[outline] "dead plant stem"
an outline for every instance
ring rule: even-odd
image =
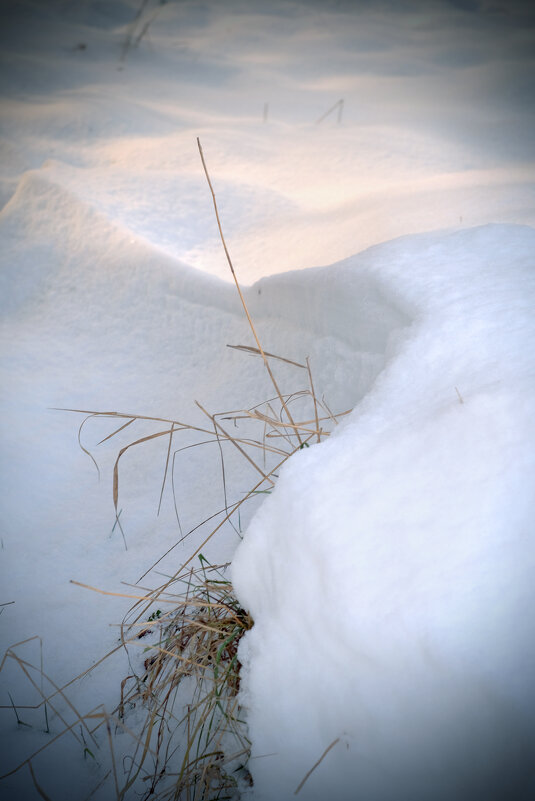
[[[239,284],[226,243],[222,229],[215,195],[204,157],[200,140],[197,136],[197,143],[203,167],[211,193],[219,232],[227,260],[246,316],[255,340],[259,351],[262,357],[267,371],[283,407],[291,424],[295,426],[291,413],[287,407],[284,400],[275,378],[270,368],[268,360],[259,340],[246,303]],[[299,433],[296,429],[296,435],[301,445],[302,443]]]

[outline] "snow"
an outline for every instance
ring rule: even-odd
[[[297,454],[282,468],[276,489],[256,515],[233,560],[233,584],[256,622],[244,645],[248,669],[245,694],[252,740],[256,798],[288,798],[331,742],[339,741],[300,791],[303,798],[426,798],[530,797],[534,790],[533,749],[535,726],[533,609],[535,552],[530,541],[535,507],[533,495],[535,425],[533,421],[534,357],[524,346],[535,334],[534,229],[492,226],[469,231],[404,238],[372,249],[330,269],[349,292],[354,274],[372,287],[386,285],[390,303],[411,316],[410,326],[401,333],[401,344],[350,418],[323,444]],[[352,294],[353,326],[373,338],[374,325],[359,312],[367,307],[365,292]]]
[[[532,797],[534,778],[528,775],[535,723],[530,674],[533,669],[533,454],[535,169],[533,155],[533,13],[521,3],[361,3],[273,0],[269,3],[148,2],[146,13],[158,12],[141,42],[125,51],[139,0],[20,0],[2,4],[0,161],[1,461],[2,501],[0,652],[29,639],[14,651],[63,687],[118,645],[118,625],[132,602],[84,590],[70,580],[118,593],[161,584],[160,572],[174,573],[210,532],[205,524],[150,570],[181,536],[169,485],[157,514],[168,440],[162,437],[127,452],[120,463],[119,507],[125,540],[115,524],[111,473],[119,448],[158,429],[143,420],[99,445],[118,426],[114,420],[89,419],[79,439],[97,458],[101,476],[76,441],[83,416],[57,409],[127,412],[209,426],[195,399],[211,413],[251,407],[274,395],[260,361],[225,345],[254,345],[223,253],[195,140],[200,137],[215,188],[227,242],[264,349],[301,362],[309,355],[317,393],[337,412],[356,407],[328,440],[294,454],[271,493],[243,506],[241,535],[229,524],[202,550],[212,562],[230,560],[239,597],[256,622],[242,643],[243,695],[253,746],[251,799],[290,798],[330,743],[335,743],[298,791],[301,799],[332,798],[443,798]],[[52,740],[64,727],[51,707],[48,734],[36,686],[10,658],[0,672],[1,775],[46,746],[32,764],[39,786],[53,799],[85,799],[107,773],[109,757],[105,735],[94,745],[95,761],[71,735]],[[218,450],[204,446],[177,452],[174,474],[182,532],[225,505]],[[65,696],[84,715],[101,704],[113,711],[130,664],[122,651],[69,686]],[[226,461],[228,499],[241,498],[256,474],[229,450]],[[41,797],[26,766],[0,783],[0,794],[28,799]],[[285,393],[295,390],[295,370],[278,362],[277,375]],[[123,734],[115,744],[118,761],[131,755],[133,741]],[[316,121],[342,97],[343,117]],[[63,698],[54,705],[69,724],[76,721]],[[115,792],[108,782],[93,797],[101,801]],[[175,447],[190,445],[193,435],[181,433]]]

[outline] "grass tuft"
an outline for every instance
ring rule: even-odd
[[[155,610],[143,620],[136,618],[125,631],[128,645],[143,648],[142,671],[123,683],[118,716],[124,718],[128,709],[141,704],[147,712],[142,734],[138,742],[140,751],[142,741],[156,744],[145,798],[178,799],[207,799],[238,797],[239,774],[246,775],[245,765],[250,748],[238,703],[241,666],[238,657],[240,637],[254,625],[251,617],[238,603],[226,574],[228,565],[213,566],[199,553],[196,564],[173,580],[183,585],[180,602],[170,611]],[[144,763],[137,753],[132,758],[132,770],[123,789],[124,793],[138,781]],[[147,637],[157,640],[152,644],[145,646]]]

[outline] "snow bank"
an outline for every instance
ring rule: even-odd
[[[381,343],[384,321],[380,306],[371,316],[367,288],[373,294],[382,286],[384,317],[396,306],[413,321],[400,332],[398,349],[351,416],[327,442],[299,453],[283,468],[277,487],[254,518],[233,561],[233,578],[241,602],[251,611],[256,623],[240,648],[245,667],[244,696],[253,745],[254,799],[289,799],[328,746],[337,741],[299,791],[300,798],[379,801],[422,799],[531,798],[535,787],[533,754],[535,729],[534,545],[533,540],[535,454],[534,389],[535,230],[525,227],[489,226],[478,229],[405,238],[371,249],[331,269],[331,280],[347,288],[357,275],[361,291],[349,294],[353,336]]]

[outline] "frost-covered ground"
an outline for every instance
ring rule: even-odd
[[[120,476],[119,506],[125,541],[115,523],[111,474],[117,449],[155,429],[140,422],[98,446],[116,425],[94,418],[82,430],[80,442],[96,456],[102,476],[76,441],[81,417],[51,407],[127,412],[206,424],[195,399],[211,412],[254,406],[273,394],[260,362],[225,345],[253,343],[224,258],[195,141],[200,136],[215,187],[228,245],[265,349],[302,362],[309,355],[317,390],[335,412],[357,407],[330,440],[293,456],[269,499],[244,507],[240,532],[226,526],[204,551],[213,562],[231,559],[242,540],[232,569],[236,587],[257,623],[244,642],[244,693],[253,745],[254,800],[289,799],[325,750],[332,747],[298,792],[301,798],[423,799],[533,798],[535,779],[527,770],[535,761],[533,530],[534,429],[535,187],[533,80],[535,19],[527,4],[479,2],[192,2],[147,3],[135,28],[139,0],[18,2],[2,4],[0,175],[1,294],[2,564],[1,650],[38,635],[14,651],[63,686],[117,645],[119,623],[132,601],[84,591],[69,580],[125,593],[181,537],[169,482],[157,515],[167,444],[152,440],[125,455]],[[53,799],[85,799],[106,772],[109,758],[105,738],[95,761],[73,735],[51,742],[63,727],[53,710],[32,712],[40,692],[11,658],[0,675],[1,774],[10,771],[40,747],[51,745],[31,762],[39,785]],[[173,476],[183,532],[224,505],[218,448],[205,446],[178,453]],[[70,687],[66,694],[83,715],[101,703],[113,710],[129,662],[121,652]],[[155,586],[193,552],[210,530],[205,526],[173,550],[139,585]],[[5,798],[41,798],[26,765],[0,784]],[[226,463],[229,500],[239,499],[254,481],[230,452]],[[282,391],[294,391],[294,372],[280,364]],[[109,782],[93,798],[115,797]],[[157,11],[139,45],[134,39]],[[127,735],[116,753],[129,755]]]

